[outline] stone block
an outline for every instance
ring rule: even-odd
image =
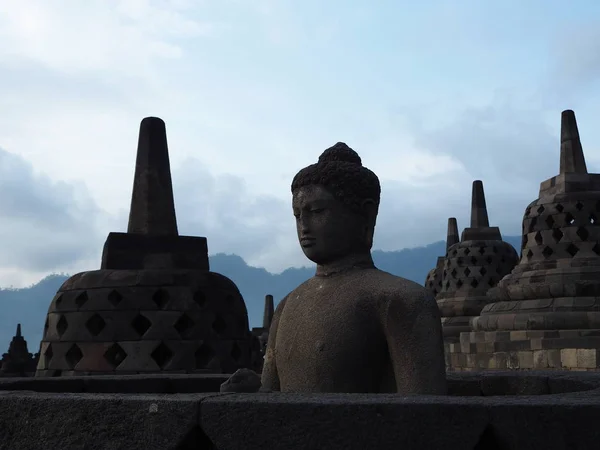
[[[593,369],[597,368],[597,349],[577,349],[576,353],[577,365],[578,368],[582,368]]]
[[[522,369],[530,369],[534,368],[534,366],[533,351],[519,351],[518,354],[518,360],[519,368]]]
[[[569,368],[569,369],[577,367],[577,348],[564,348],[560,350],[561,367],[565,368]]]
[[[532,352],[533,354],[533,368],[538,369],[546,369],[549,367],[548,364],[548,358],[547,351],[543,350],[536,350]]]

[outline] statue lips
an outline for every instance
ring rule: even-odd
[[[300,239],[300,243],[303,248],[306,248],[314,246],[315,244],[316,239],[311,237],[301,237]]]

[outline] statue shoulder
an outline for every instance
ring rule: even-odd
[[[437,304],[432,294],[423,286],[415,282],[386,272],[380,271],[380,283],[381,291],[379,297],[382,302],[382,306],[387,310],[391,308],[397,311],[402,311],[406,314],[417,313],[421,313],[425,310],[431,311],[432,313],[437,314],[438,310]]]

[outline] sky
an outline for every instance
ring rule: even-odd
[[[382,196],[374,248],[389,251],[428,244],[445,238],[447,217],[457,216],[460,230],[468,225],[472,180],[483,179],[491,224],[499,226],[504,235],[519,235],[524,208],[537,197],[540,182],[558,173],[560,111],[572,108],[576,113],[589,171],[600,172],[600,1],[518,0],[377,0],[161,0],[0,0],[0,286],[24,287],[53,272],[72,273],[99,268],[102,245],[109,231],[126,231],[140,120],[156,115],[166,122],[180,235],[207,236],[210,253],[236,253],[250,264],[273,272],[308,264],[297,243],[291,205],[290,183],[297,170],[316,161],[321,151],[341,140],[355,149],[381,180]]]

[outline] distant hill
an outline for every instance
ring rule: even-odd
[[[248,266],[240,256],[234,255],[218,254],[210,257],[211,270],[223,274],[234,281],[244,297],[248,310],[250,326],[261,326],[265,294],[273,294],[276,303],[299,284],[311,277],[314,273],[314,267],[290,268],[278,274],[273,274],[262,268]],[[27,288],[17,289],[0,289],[0,354],[6,351],[10,340],[15,332],[17,323],[22,323],[24,337],[28,342],[30,352],[37,352],[49,303],[62,283],[67,279],[68,275],[53,274],[46,277],[39,282]],[[440,241],[426,246],[389,252],[377,250],[372,253],[376,266],[380,269],[422,284],[429,270],[435,265],[437,258],[445,253],[445,242]],[[521,240],[521,236],[507,236],[503,238],[518,250]]]

